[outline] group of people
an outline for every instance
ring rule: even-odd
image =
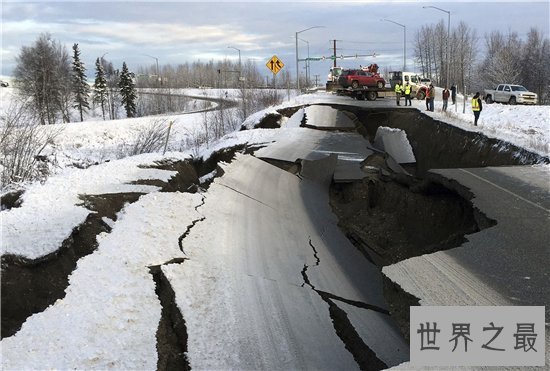
[[[396,93],[396,102],[399,107],[400,104],[400,100],[402,94],[405,98],[405,106],[410,105],[408,106],[412,106],[411,96],[412,90],[412,88],[408,82],[407,81],[406,85],[401,86],[400,83],[396,83],[394,90]]]
[[[405,106],[412,106],[411,97],[412,88],[408,82],[404,85],[402,85],[398,82],[395,86],[394,90],[396,94],[396,102],[399,107],[401,95],[405,97]],[[442,97],[443,105],[442,109],[445,113],[446,109],[447,111],[449,96],[452,100],[452,104],[456,105],[456,96],[457,90],[456,85],[452,84],[450,91],[446,86],[442,92]],[[477,126],[480,114],[482,110],[482,100],[479,92],[477,92],[472,99],[471,105],[474,116],[474,126]],[[426,91],[426,110],[433,112],[434,110],[435,87],[431,83]]]

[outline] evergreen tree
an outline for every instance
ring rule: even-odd
[[[96,61],[96,74],[95,81],[93,87],[94,92],[93,99],[94,102],[100,104],[101,106],[103,118],[105,121],[105,104],[108,98],[107,81],[105,76],[105,72],[102,64],[99,57]]]
[[[83,113],[90,108],[88,101],[89,94],[90,92],[90,88],[87,82],[86,74],[86,70],[84,64],[80,59],[80,52],[78,48],[78,44],[76,43],[72,46],[73,52],[73,65],[72,63],[73,81],[74,105],[73,107],[79,111],[81,121],[83,121]]]
[[[125,62],[123,62],[122,70],[120,75],[119,86],[121,96],[122,100],[122,104],[125,108],[128,118],[134,117],[136,113],[136,102],[137,96],[135,86],[133,79],[133,74],[129,72],[129,71]]]

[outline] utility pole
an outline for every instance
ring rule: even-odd
[[[333,63],[333,67],[337,67],[336,57],[336,53],[337,49],[336,44],[337,40],[332,40],[333,42],[333,58],[334,56]]]

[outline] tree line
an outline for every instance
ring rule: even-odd
[[[439,24],[422,26],[416,33],[414,37],[414,56],[419,68],[424,76],[432,79],[437,85],[450,87],[454,83],[460,90],[464,90],[468,93],[494,87],[500,83],[507,83],[524,85],[528,89],[538,94],[540,104],[550,104],[550,42],[548,38],[544,38],[542,32],[534,28],[530,30],[524,42],[516,32],[504,33],[500,31],[494,31],[484,37],[484,54],[479,45],[481,41],[475,30],[462,21],[449,34],[442,20]],[[449,66],[447,66],[447,53],[449,53]]]
[[[104,118],[106,108],[109,113],[109,118],[116,118],[116,106],[118,102],[125,108],[127,117],[134,117],[136,110],[135,106],[137,97],[133,74],[129,71],[124,61],[120,71],[113,68],[112,64],[103,62],[98,58],[96,62],[96,78],[91,88],[87,81],[86,68],[80,58],[80,51],[77,43],[72,46],[73,53],[71,64],[67,48],[52,38],[50,34],[45,33],[40,35],[32,46],[24,46],[16,60],[14,75],[17,91],[28,108],[41,124],[54,124],[59,121],[70,122],[70,108],[76,109],[82,122],[85,114],[90,108],[90,101],[101,105]]]

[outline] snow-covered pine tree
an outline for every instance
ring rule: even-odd
[[[93,101],[101,105],[103,119],[106,120],[105,113],[105,105],[108,99],[107,82],[104,71],[103,66],[99,58],[98,57],[95,64],[96,66],[96,75],[93,87],[94,94],[93,95]]]
[[[83,113],[90,108],[89,104],[88,99],[90,92],[90,88],[87,82],[86,74],[86,70],[84,64],[80,59],[80,51],[76,42],[72,48],[74,53],[73,54],[73,62],[72,66],[74,102],[75,103],[73,107],[79,111],[81,121],[83,121]]]
[[[125,62],[123,62],[122,70],[120,75],[119,86],[121,96],[122,100],[122,104],[126,111],[128,118],[134,117],[136,113],[136,103],[137,96],[134,82],[132,77],[132,73],[130,73]]]

